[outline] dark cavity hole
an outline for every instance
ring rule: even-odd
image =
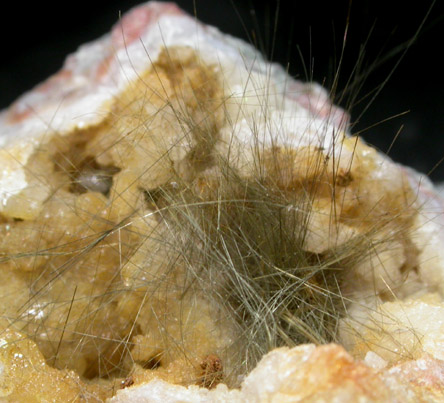
[[[158,368],[162,365],[161,364],[162,353],[160,352],[147,360],[139,361],[134,361],[139,365],[141,366],[145,369],[153,370]]]
[[[179,186],[176,182],[172,182],[163,186],[151,189],[140,189],[143,193],[144,200],[147,207],[152,210],[160,209],[170,205],[173,200],[173,196],[178,192]]]
[[[110,165],[101,165],[92,157],[88,157],[79,164],[76,170],[69,173],[72,180],[70,187],[70,191],[76,194],[80,194],[88,192],[99,192],[108,197],[111,186],[113,183],[113,176],[120,171],[120,168]]]

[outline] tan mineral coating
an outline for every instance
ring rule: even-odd
[[[352,273],[345,294],[357,301],[340,327],[342,341],[350,353],[335,345],[319,346],[309,345],[274,350],[244,379],[239,389],[230,390],[222,384],[210,390],[196,386],[202,384],[202,363],[209,354],[220,356],[226,370],[237,353],[230,347],[236,336],[235,328],[202,292],[181,294],[188,277],[180,262],[171,271],[169,249],[157,239],[167,239],[169,233],[148,207],[142,190],[153,190],[178,178],[187,181],[204,195],[211,194],[216,174],[212,168],[213,160],[226,155],[233,143],[233,163],[246,178],[254,174],[251,155],[229,137],[240,104],[226,94],[218,66],[204,63],[197,52],[180,46],[162,51],[154,64],[107,104],[100,123],[59,135],[55,132],[37,142],[16,143],[0,152],[5,169],[14,172],[17,163],[25,165],[28,187],[9,199],[0,214],[0,316],[0,398],[7,402],[78,401],[103,401],[118,393],[110,402],[177,401],[325,402],[442,401],[444,388],[443,337],[444,304],[434,282],[426,283],[420,262],[421,244],[414,236],[419,221],[416,195],[403,171],[393,167],[385,177],[378,174],[381,165],[390,163],[358,139],[340,135],[341,161],[329,160],[321,149],[312,146],[263,148],[264,169],[281,191],[298,193],[308,183],[316,182],[305,248],[318,254],[359,234],[375,234],[375,251]],[[74,175],[91,156],[101,167],[118,167],[108,196],[89,191],[81,194],[72,191]],[[163,276],[165,281],[148,281]]]
[[[32,313],[16,323],[15,327],[26,326],[27,332],[38,339],[40,349],[47,358],[54,354],[54,341],[70,333],[69,342],[61,343],[57,349],[57,368],[67,366],[88,377],[88,371],[110,371],[107,365],[120,367],[127,373],[133,365],[135,382],[153,378],[153,371],[140,371],[136,363],[148,362],[161,353],[162,368],[155,371],[156,376],[178,383],[196,383],[200,376],[200,361],[210,353],[217,353],[231,339],[229,325],[214,329],[213,318],[218,315],[214,308],[196,294],[181,300],[173,291],[159,289],[157,281],[151,291],[145,278],[162,271],[166,277],[162,287],[173,288],[173,282],[177,282],[177,294],[181,294],[184,273],[179,268],[170,275],[167,271],[168,251],[154,239],[165,236],[156,219],[151,219],[136,209],[144,209],[142,189],[152,189],[168,181],[173,174],[172,167],[174,153],[170,153],[170,158],[158,161],[171,142],[178,142],[182,132],[178,124],[170,121],[167,114],[159,114],[166,102],[184,102],[188,119],[199,119],[195,104],[197,90],[190,88],[187,96],[186,80],[180,76],[186,73],[192,84],[202,89],[211,101],[219,98],[211,70],[197,65],[193,55],[186,51],[181,60],[182,66],[178,72],[172,67],[163,73],[162,57],[158,62],[156,72],[151,71],[141,78],[150,82],[152,94],[148,96],[140,81],[129,87],[116,102],[108,119],[100,126],[62,138],[53,137],[28,159],[29,169],[34,175],[46,175],[42,192],[54,193],[49,201],[34,206],[31,213],[22,193],[14,197],[12,207],[2,213],[7,225],[2,226],[3,233],[0,249],[3,256],[21,256],[2,263],[1,269],[8,281],[2,282],[7,288],[3,295],[11,295],[11,300],[2,299],[1,312],[9,318],[27,302],[29,293],[23,292],[34,275],[39,277],[32,286],[42,288],[44,296],[31,305]],[[95,155],[98,163],[105,165],[112,163],[121,169],[115,176],[109,199],[99,193],[89,192],[78,195],[69,192],[70,181],[67,175],[71,164],[77,167],[88,155]],[[61,292],[69,298],[47,312],[44,331],[32,317],[35,311],[52,299],[57,299]],[[132,339],[131,360],[125,365],[124,354],[118,347],[137,324],[139,334]],[[69,264],[71,268],[61,277],[44,269],[48,263],[57,268]],[[92,293],[99,296],[112,289],[117,290],[124,288],[117,298],[87,298]],[[10,401],[24,399],[23,389],[13,388],[7,394]],[[116,382],[101,382],[101,394],[111,394]],[[150,108],[140,116],[138,102],[146,102],[146,97],[150,98]],[[90,362],[98,359],[98,353],[106,363],[103,368],[91,368]],[[176,96],[173,85],[182,80],[180,100]],[[147,264],[147,256],[152,256],[148,275],[139,269]],[[91,321],[84,313],[98,309],[98,303],[101,307]],[[212,125],[217,126],[221,116],[214,112]],[[24,221],[9,222],[8,216],[21,217]],[[140,121],[150,120],[149,134]],[[70,320],[65,328],[60,326],[69,314]],[[162,90],[166,92],[164,100],[156,95]],[[89,249],[92,242],[100,242],[99,247]],[[183,350],[187,352],[184,364],[180,357]],[[166,332],[171,339],[169,343],[163,339]],[[213,88],[205,89],[205,83],[212,83]],[[114,229],[123,220],[122,230]],[[70,305],[69,300],[74,294],[76,301]],[[145,174],[146,166],[155,167]],[[134,128],[129,134],[127,127]]]

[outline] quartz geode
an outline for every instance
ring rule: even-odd
[[[444,372],[442,346],[444,266],[442,220],[443,203],[427,180],[381,155],[348,132],[348,115],[331,103],[325,90],[313,83],[305,84],[288,77],[280,66],[268,63],[250,46],[196,21],[173,4],[151,2],[131,10],[105,37],[83,46],[68,58],[61,71],[21,98],[0,115],[0,268],[3,279],[0,289],[0,395],[7,401],[162,401],[328,401],[335,398],[350,401],[430,401],[442,399]]]

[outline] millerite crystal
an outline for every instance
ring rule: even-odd
[[[444,274],[442,201],[428,181],[406,167],[399,166],[349,133],[348,114],[334,105],[321,85],[293,80],[280,65],[268,63],[251,46],[200,23],[171,3],[149,2],[130,11],[113,28],[110,34],[81,48],[67,59],[61,71],[22,97],[0,115],[0,274],[0,395],[7,401],[247,401],[323,401],[334,398],[346,401],[442,400],[444,372],[441,329],[444,318],[443,292]]]

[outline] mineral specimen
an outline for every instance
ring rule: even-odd
[[[173,4],[151,2],[133,9],[104,37],[81,48],[68,58],[61,71],[21,98],[0,115],[0,268],[3,280],[0,286],[0,395],[7,401],[309,401],[441,401],[444,376],[442,328],[444,319],[443,202],[428,181],[407,168],[398,166],[349,133],[347,113],[332,104],[326,91],[314,83],[305,84],[288,77],[280,66],[266,62],[251,46],[196,21]]]

